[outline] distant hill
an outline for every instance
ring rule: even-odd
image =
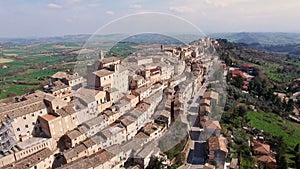
[[[121,43],[124,43],[136,45],[143,45],[160,44],[177,45],[183,45],[184,43],[172,37],[160,34],[150,33],[143,33],[145,34],[140,34],[131,36],[121,41]]]
[[[87,40],[91,35],[86,34],[83,34],[79,35],[70,35],[51,37],[31,38],[0,38],[0,42],[5,43],[12,43],[25,45],[39,43],[48,43],[65,42],[83,42]]]
[[[199,35],[189,34],[176,34],[168,36],[162,34],[150,33],[143,33],[145,34],[141,34],[130,36],[127,34],[104,34],[106,35],[98,34],[94,35],[88,34],[70,35],[50,37],[34,38],[0,38],[0,43],[11,43],[25,45],[40,43],[48,43],[71,42],[79,42],[84,43],[88,41],[93,42],[115,42],[121,40],[119,39],[124,39],[121,41],[127,41],[139,44],[151,44],[155,43],[168,44],[180,44],[179,40],[176,39],[179,39],[187,43],[198,39],[203,36]]]
[[[270,33],[272,32],[266,33],[262,33],[242,32],[240,33],[218,33],[210,34],[209,36],[213,38],[219,38],[226,39],[232,42],[238,43],[251,44],[270,45],[276,45],[295,44],[300,44],[300,33]]]
[[[272,45],[263,45],[256,43],[257,44],[252,43],[254,44],[249,44],[246,46],[253,48],[262,50],[270,52],[274,52],[278,53],[287,54],[289,57],[294,58],[299,61],[300,61],[300,44],[290,44]]]

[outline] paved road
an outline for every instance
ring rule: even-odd
[[[193,98],[185,103],[184,108],[184,114],[181,119],[182,119],[182,121],[188,124],[188,126],[190,137],[192,142],[188,156],[186,169],[187,168],[195,169],[198,168],[202,168],[205,163],[206,159],[206,142],[205,140],[201,138],[201,131],[199,124],[199,120],[198,115],[200,100],[202,97],[207,88],[208,83],[209,85],[209,80],[203,84],[198,92],[196,92]]]
[[[209,78],[213,75],[214,71],[209,66],[208,71],[208,75],[205,76],[206,81],[201,87],[199,91],[195,93],[193,98],[189,100],[187,100],[184,104],[184,109],[183,113],[181,117],[182,122],[187,123],[189,132],[190,138],[192,142],[188,156],[187,163],[186,165],[180,168],[197,169],[203,168],[206,161],[207,156],[206,151],[207,144],[205,139],[201,138],[201,135],[202,129],[200,129],[199,122],[198,114],[200,105],[200,100],[207,89],[208,84],[210,83]],[[183,96],[183,98],[188,98],[190,97]],[[228,72],[224,72],[224,76],[226,73]]]

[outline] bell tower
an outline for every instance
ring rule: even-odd
[[[104,55],[103,50],[100,50],[99,53],[99,57],[101,60],[104,59]]]

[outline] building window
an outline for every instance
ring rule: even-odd
[[[40,111],[40,115],[41,114],[44,112]]]
[[[20,131],[20,128],[17,128],[17,131]]]
[[[25,125],[25,128],[28,128],[28,125]]]
[[[26,116],[24,116],[23,119],[26,120]]]
[[[32,113],[31,116],[34,117],[34,113]]]

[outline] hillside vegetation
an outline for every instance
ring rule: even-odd
[[[258,75],[263,79],[266,80],[270,85],[274,85],[275,88],[278,88],[279,91],[284,89],[292,83],[294,79],[299,78],[300,72],[300,68],[299,66],[300,62],[292,59],[286,54],[274,53],[259,50],[251,48],[248,46],[242,44],[232,43],[227,40],[223,39],[219,39],[220,47],[219,52],[221,59],[224,59],[226,63],[230,66],[234,66],[239,67],[245,63],[250,63],[254,65],[258,71],[256,72],[262,72]]]
[[[296,44],[300,44],[300,33],[283,33],[277,32],[279,33],[269,32],[241,32],[239,33],[219,33],[211,34],[210,36],[214,38],[219,38],[226,39],[232,42],[238,43],[251,44],[271,45],[277,45]]]

